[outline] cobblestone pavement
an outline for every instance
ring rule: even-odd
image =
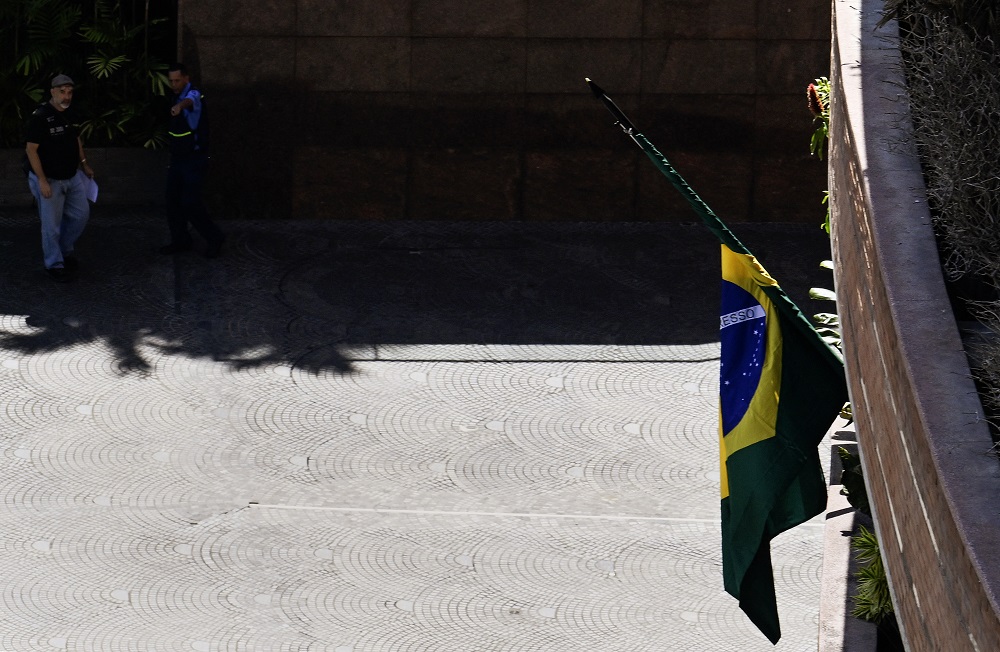
[[[0,650],[431,652],[816,650],[821,532],[819,519],[781,536],[773,548],[784,637],[775,649],[748,623],[721,585],[716,424],[718,248],[704,229],[692,225],[232,223],[224,258],[154,255],[166,230],[157,214],[103,215],[97,211],[80,245],[80,279],[62,286],[42,274],[36,224],[30,214],[0,215],[0,440],[3,498],[0,567]],[[746,241],[794,295],[824,280],[825,237],[815,227],[747,227]]]

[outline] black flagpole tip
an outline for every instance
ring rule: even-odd
[[[585,80],[589,86],[594,95],[599,98],[606,94],[598,85],[588,78],[585,78]]]
[[[598,85],[588,78],[584,78],[591,89],[596,98],[600,100],[614,117],[617,123],[623,130],[627,134],[635,140],[636,144],[642,147],[642,144],[636,140],[633,134],[635,127],[628,119],[621,110],[606,94]]]

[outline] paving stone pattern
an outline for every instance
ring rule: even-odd
[[[700,226],[668,225],[231,222],[225,257],[207,261],[197,252],[172,258],[153,254],[165,231],[159,215],[96,213],[80,245],[81,272],[74,284],[54,284],[42,273],[36,223],[28,213],[0,215],[0,441],[3,495],[0,567],[0,650],[431,652],[815,650],[822,529],[818,520],[782,536],[773,547],[784,639],[773,649],[722,590],[717,494],[717,245]],[[746,227],[762,249],[787,253],[770,270],[794,278],[797,291],[807,288],[827,245],[818,229]]]

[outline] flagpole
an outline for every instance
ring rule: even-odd
[[[623,112],[600,87],[589,78],[584,78],[593,93],[616,119],[616,124],[636,143],[688,202],[709,228],[732,250],[747,254],[751,253],[714,213],[711,209],[676,170],[665,156],[647,139],[635,127]]]
[[[614,117],[618,126],[636,143],[670,182],[682,195],[710,230],[732,251],[752,256],[748,249],[693,189],[667,159],[643,134],[639,133],[635,126],[604,90],[589,78],[584,78],[590,89]],[[787,314],[796,328],[810,334],[806,337],[821,353],[828,363],[843,373],[843,359],[839,351],[834,349],[815,331],[815,327],[779,286],[764,288],[769,295],[774,295],[778,309]]]
[[[640,132],[599,86],[586,79],[593,93],[609,110],[622,130],[637,144],[682,195],[721,242],[723,290],[720,305],[720,447],[723,586],[728,593],[739,600],[739,607],[773,644],[781,637],[770,551],[774,537],[822,512],[827,502],[827,487],[817,448],[847,397],[842,357],[823,340],[792,300],[664,157]],[[722,322],[725,317],[744,313],[750,306],[754,316],[740,321]]]

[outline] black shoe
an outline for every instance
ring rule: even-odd
[[[79,261],[72,255],[63,255],[63,261],[65,270],[69,272],[75,272],[79,267]]]
[[[208,258],[216,258],[220,256],[225,237],[223,236],[216,241],[208,244],[205,251],[205,256]]]
[[[47,273],[54,281],[62,283],[69,282],[71,279],[70,274],[62,267],[46,268]]]
[[[158,250],[160,254],[169,255],[190,251],[192,247],[191,243],[180,244],[172,243],[162,247]]]

